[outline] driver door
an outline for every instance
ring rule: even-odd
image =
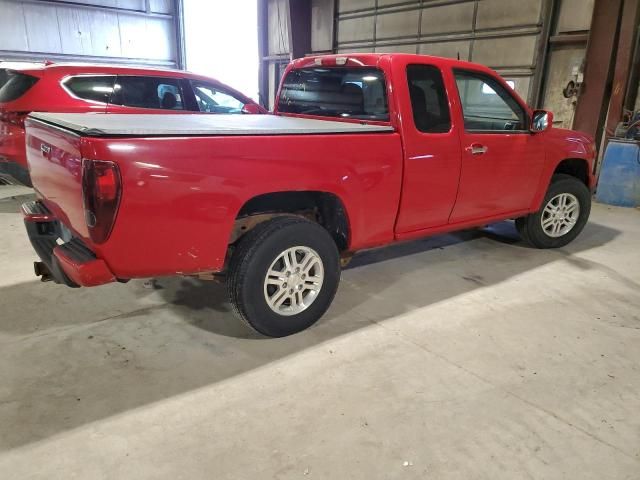
[[[512,213],[529,210],[542,172],[545,156],[542,136],[530,134],[528,113],[510,90],[494,77],[483,72],[455,69],[454,74],[462,108],[462,122],[464,128],[460,135],[462,150],[461,174],[458,195],[448,223],[458,223],[493,217],[508,216]]]

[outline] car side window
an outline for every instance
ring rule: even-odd
[[[407,70],[407,77],[414,122],[417,129],[425,133],[447,133],[451,128],[451,121],[448,100],[441,72],[437,67],[426,65],[408,65]]]
[[[212,113],[225,113],[236,114],[241,113],[245,103],[228,93],[220,89],[214,85],[202,82],[192,81],[192,86],[198,107],[201,112]]]
[[[484,132],[500,132],[527,131],[527,116],[525,111],[508,90],[503,87],[497,80],[489,76],[474,72],[459,70],[454,71],[463,111],[465,128],[467,131]]]
[[[116,76],[78,76],[67,79],[64,83],[64,87],[75,96],[82,99],[104,103],[108,103],[111,96],[114,90],[114,85]]]
[[[172,110],[185,110],[184,97],[180,84],[179,79],[156,77],[130,76],[118,76],[114,89],[114,93],[112,97],[111,103],[124,106],[142,108]]]

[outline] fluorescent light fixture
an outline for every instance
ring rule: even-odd
[[[369,82],[372,82],[378,80],[378,77],[373,75],[367,75],[362,77],[362,80]]]

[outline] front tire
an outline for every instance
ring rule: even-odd
[[[565,246],[576,238],[583,229],[589,218],[591,207],[591,193],[584,183],[577,178],[564,174],[558,174],[553,176],[548,190],[542,203],[540,210],[525,217],[516,219],[516,228],[524,241],[535,248],[557,248]]]
[[[261,223],[241,238],[230,262],[227,286],[230,301],[237,316],[261,334],[272,337],[282,337],[299,332],[313,325],[328,309],[335,295],[340,279],[339,254],[335,242],[326,230],[316,223],[297,217],[278,217]]]

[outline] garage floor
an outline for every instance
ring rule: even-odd
[[[30,271],[33,255],[16,208],[31,195],[28,190],[0,186],[0,470],[2,478],[267,479],[271,478],[370,479],[524,479],[638,479],[640,470],[640,211],[595,205],[591,223],[575,243],[559,251],[537,251],[522,246],[508,221],[485,231],[443,236],[359,255],[345,273],[334,307],[317,326],[296,336],[277,340],[260,338],[247,331],[228,311],[223,286],[179,278],[79,290],[37,282]]]

